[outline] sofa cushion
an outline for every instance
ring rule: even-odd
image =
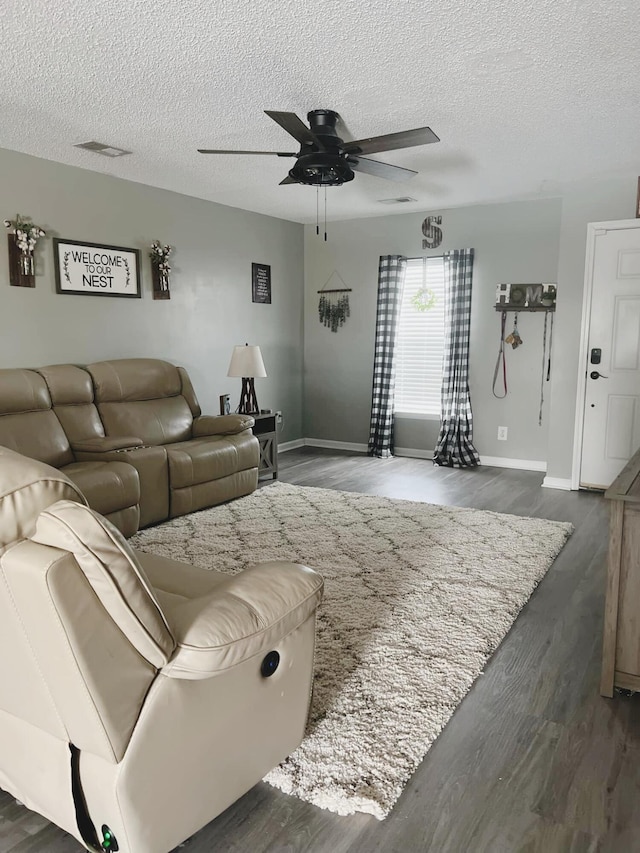
[[[14,368],[0,369],[0,413],[5,414],[31,412],[47,410],[51,408],[51,399],[46,384],[37,372],[28,369]]]
[[[58,364],[38,368],[37,371],[45,380],[53,406],[89,404],[94,402],[93,386],[90,374],[82,368],[71,364]]]
[[[252,493],[257,488],[258,480],[258,466],[249,469],[238,471],[228,476],[182,488],[170,488],[170,514],[172,518],[194,512],[239,498]]]
[[[138,437],[147,445],[161,445],[190,439],[193,419],[186,401],[182,396],[161,399],[119,403],[113,402],[99,403],[98,408],[107,436],[112,437],[125,435]]]
[[[257,463],[256,447],[258,443],[250,432],[236,435],[210,436],[170,445],[166,447],[169,464],[169,484],[172,489],[178,489],[219,479],[243,470],[255,467]]]
[[[168,362],[156,359],[134,358],[136,359],[120,359],[93,363],[86,367],[93,379],[96,403],[145,401],[177,396],[181,394],[182,383],[177,368]]]
[[[35,533],[30,537],[36,542],[72,552],[99,600],[123,633],[143,657],[156,667],[165,665],[175,646],[174,640],[151,587],[132,550],[118,531],[93,510],[70,501],[60,501],[41,513],[37,520]]]
[[[38,373],[44,378],[50,394],[54,411],[60,422],[71,445],[77,441],[104,436],[104,429],[94,402],[92,378],[86,370],[71,364],[61,364],[38,368]]]
[[[51,408],[51,399],[44,378],[36,371],[25,369],[1,369],[0,374],[0,444],[24,455],[58,468],[72,461],[73,457],[67,437]]]
[[[4,447],[0,447],[0,552],[9,544],[30,535],[35,528],[36,519],[41,510],[62,499],[84,503],[84,498],[77,486],[57,470],[45,464],[24,456]]]
[[[131,465],[124,462],[110,461],[97,461],[95,462],[75,462],[62,468],[62,472],[78,486],[92,508],[104,516],[140,504],[140,485],[138,471]]]
[[[176,603],[209,594],[226,576],[221,572],[204,569],[153,553],[133,549],[134,553],[160,602],[165,599]]]

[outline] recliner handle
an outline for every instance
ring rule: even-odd
[[[103,849],[99,841],[96,829],[89,815],[81,783],[79,768],[80,750],[72,744],[69,744],[71,755],[71,774],[72,794],[76,815],[76,821],[79,832],[85,845],[96,851],[102,851]]]

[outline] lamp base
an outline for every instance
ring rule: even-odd
[[[242,386],[240,402],[236,413],[249,415],[259,413],[259,409],[256,396],[254,384],[254,378],[250,377],[242,377]]]

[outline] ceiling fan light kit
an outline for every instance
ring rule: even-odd
[[[320,152],[300,155],[296,164],[288,173],[293,182],[307,185],[324,186],[338,186],[346,182],[353,180],[355,176],[348,162],[338,154],[332,154]]]

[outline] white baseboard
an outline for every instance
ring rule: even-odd
[[[278,446],[278,451],[282,452],[306,446],[349,451],[359,453],[366,453],[368,448],[366,444],[311,438],[305,438],[283,443]],[[488,466],[533,471],[546,472],[546,461],[515,459],[504,457],[496,457],[481,455],[481,464]],[[433,456],[433,450],[395,447],[394,456],[432,460]],[[545,478],[544,485],[554,488],[571,489],[571,481],[558,480]]]
[[[572,490],[572,483],[571,479],[559,478],[550,477],[546,476],[543,481],[542,486],[546,488],[551,488],[563,490]]]
[[[486,466],[534,471],[546,472],[547,465],[545,461],[516,459],[505,457],[499,457],[487,456],[481,453],[481,464]]]
[[[329,449],[333,449],[346,450],[354,452],[366,453],[368,449],[366,444],[336,441],[312,438],[305,438],[303,443],[307,446],[317,447]]]
[[[433,450],[428,450],[396,447],[394,450],[394,455],[399,456],[432,460],[433,458]]]
[[[282,453],[303,447],[305,444],[305,440],[301,438],[278,444],[278,453]]]

